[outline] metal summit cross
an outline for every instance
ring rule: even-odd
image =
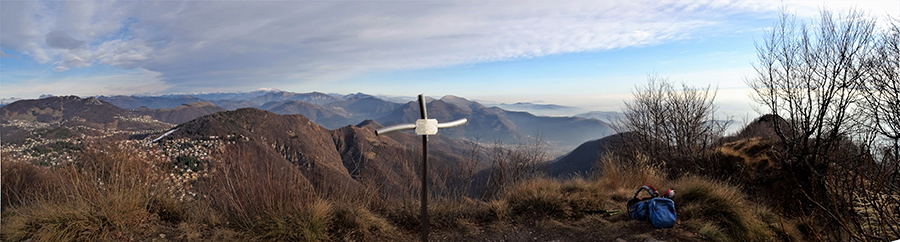
[[[419,119],[413,124],[399,124],[375,130],[376,135],[402,130],[415,129],[416,134],[422,136],[423,152],[423,160],[421,172],[421,208],[422,242],[428,241],[428,218],[427,203],[428,199],[427,178],[428,150],[428,135],[432,135],[436,134],[439,128],[446,128],[458,126],[468,122],[465,118],[446,123],[438,123],[436,119],[427,119],[426,105],[422,94],[418,94],[418,102],[420,109],[421,119]]]

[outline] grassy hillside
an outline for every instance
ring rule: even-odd
[[[377,136],[371,130],[381,126],[373,121],[329,131],[299,115],[279,115],[254,108],[211,114],[181,125],[170,135],[156,143],[104,136],[66,142],[57,141],[19,151],[3,149],[0,241],[108,241],[113,240],[178,241],[416,241],[420,228],[418,136],[402,133]],[[798,241],[869,240],[894,237],[900,197],[883,186],[897,182],[889,177],[896,169],[868,159],[856,159],[852,143],[836,148],[832,155],[843,163],[834,163],[818,180],[802,173],[803,167],[780,161],[779,144],[765,127],[778,120],[765,115],[733,137],[724,138],[691,156],[693,160],[655,158],[627,137],[612,148],[586,144],[605,153],[592,161],[595,173],[567,180],[551,176],[552,166],[545,166],[546,152],[541,144],[510,147],[497,144],[491,147],[433,135],[429,181],[431,240],[439,241]],[[676,191],[677,224],[671,229],[655,229],[648,222],[629,219],[624,205],[642,184]],[[836,195],[822,199],[821,191]],[[603,210],[624,210],[606,214]]]
[[[208,165],[208,172],[195,182],[178,186],[178,181],[167,174],[179,173],[151,150],[111,143],[90,143],[74,164],[51,169],[6,159],[2,163],[3,207],[2,239],[8,241],[139,240],[216,241],[276,240],[303,241],[402,241],[418,239],[419,209],[416,195],[388,196],[374,192],[377,183],[361,178],[362,187],[372,188],[351,193],[316,191],[290,163],[257,162],[238,155],[221,156]],[[670,179],[661,167],[645,159],[630,160],[607,158],[601,164],[604,174],[590,178],[562,181],[537,175],[503,187],[498,195],[485,199],[472,199],[465,197],[434,197],[430,206],[432,238],[439,241],[482,241],[502,239],[520,241],[603,241],[621,238],[627,241],[643,241],[650,238],[671,241],[748,241],[797,240],[802,238],[793,221],[780,217],[764,206],[753,202],[736,186],[694,175]],[[673,229],[653,229],[648,222],[630,220],[624,211],[610,216],[595,211],[607,209],[621,209],[637,187],[644,184],[676,189],[679,223]],[[181,196],[179,189],[188,189],[199,196]],[[262,161],[267,157],[254,157]]]

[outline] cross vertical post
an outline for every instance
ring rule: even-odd
[[[427,207],[428,197],[427,181],[428,173],[428,135],[422,135],[423,159],[421,174],[421,208],[422,242],[428,242],[428,226],[429,224]],[[427,120],[427,115],[426,106],[422,94],[418,94],[418,101],[420,109],[420,115],[422,120]]]
[[[428,178],[428,135],[432,135],[436,134],[439,128],[446,128],[458,126],[468,122],[465,118],[446,123],[439,123],[434,119],[427,119],[426,105],[423,94],[418,94],[418,102],[420,109],[420,115],[421,119],[417,120],[414,124],[400,124],[382,128],[375,130],[376,135],[402,130],[415,129],[416,134],[422,136],[423,152],[423,160],[421,174],[421,219],[422,231],[421,238],[423,242],[428,241],[428,214],[427,205],[429,193],[427,188]]]

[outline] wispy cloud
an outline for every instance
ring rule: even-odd
[[[367,2],[279,1],[247,2],[243,1],[155,2],[126,1],[112,2],[3,1],[0,44],[42,63],[60,62],[53,70],[61,72],[103,64],[125,69],[140,68],[162,75],[158,78],[174,91],[202,90],[208,86],[242,88],[340,79],[371,71],[403,70],[529,58],[560,54],[646,46],[695,37],[700,32],[726,28],[722,23],[734,14],[769,13],[777,9],[781,2],[737,1],[466,1],[389,1]]]
[[[123,95],[144,94],[157,94],[170,88],[170,84],[163,82],[161,73],[139,68],[118,73],[95,75],[87,77],[83,76],[65,77],[55,79],[41,78],[26,81],[19,83],[4,83],[2,89],[0,89],[0,96],[5,97],[36,97],[43,94],[68,95],[88,96],[99,95],[119,94]]]

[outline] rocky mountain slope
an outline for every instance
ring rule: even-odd
[[[361,191],[360,182],[354,179],[361,177],[374,178],[382,192],[395,193],[416,191],[420,158],[420,140],[418,136],[400,132],[382,136],[375,136],[374,129],[382,126],[374,121],[363,122],[358,126],[349,125],[335,130],[328,130],[301,115],[282,115],[253,108],[246,108],[233,111],[219,112],[184,123],[174,128],[175,132],[160,141],[183,139],[224,139],[241,145],[249,157],[268,157],[266,162],[287,162],[298,168],[318,191]],[[467,142],[433,135],[430,153],[430,167],[435,194],[457,188],[452,184],[469,180],[458,169],[462,167],[484,168],[485,164],[475,164],[462,155]]]

